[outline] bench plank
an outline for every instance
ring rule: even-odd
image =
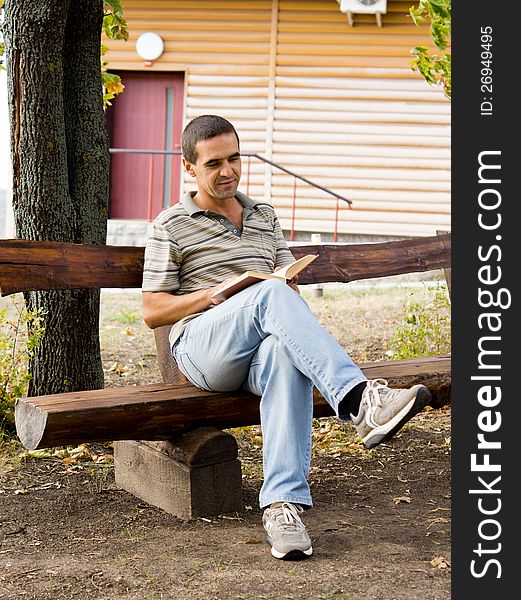
[[[140,288],[142,283],[144,247],[91,245],[21,240],[0,240],[0,295],[37,290],[88,288]],[[312,252],[318,254],[318,258],[299,274],[299,283],[304,284],[332,282],[344,282],[445,268],[451,266],[451,235],[445,235],[369,244],[309,245],[291,246],[295,259]]]
[[[75,392],[19,399],[15,408],[15,418],[18,437],[25,447],[32,450],[42,448],[89,442],[125,440],[165,440],[178,433],[201,426],[225,428],[256,424],[260,422],[258,397],[242,391],[234,392],[207,392],[188,384],[155,384],[146,386],[113,388],[82,392]],[[365,375],[370,379],[386,378],[393,387],[423,383],[433,392],[434,402],[442,403],[442,396],[450,393],[451,362],[449,356],[367,363],[360,365]],[[315,389],[314,404],[314,417],[333,416],[333,411],[322,396]]]
[[[112,246],[33,241],[14,239],[0,240],[0,292],[3,296],[18,292],[64,289],[113,287],[129,288],[141,286],[144,251],[143,247],[121,246]]]

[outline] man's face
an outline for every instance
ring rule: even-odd
[[[205,140],[201,140],[196,144],[197,160],[195,164],[189,163],[183,158],[183,163],[188,173],[196,178],[199,194],[204,197],[208,197],[213,200],[223,200],[233,197],[237,190],[241,175],[241,161],[237,139],[234,133],[230,132]]]

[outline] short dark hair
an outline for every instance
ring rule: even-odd
[[[196,145],[199,141],[209,139],[227,133],[234,133],[237,139],[238,144],[240,143],[238,135],[233,125],[227,120],[222,117],[215,115],[201,115],[190,121],[183,131],[182,138],[182,153],[185,159],[190,163],[195,164],[197,161]]]

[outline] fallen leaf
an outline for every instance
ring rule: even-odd
[[[32,491],[47,490],[53,487],[60,489],[61,487],[61,483],[59,482],[48,482],[48,483],[37,486],[30,486]]]
[[[430,561],[430,563],[434,568],[443,569],[447,568],[451,565],[450,564],[444,557],[440,555],[441,556],[437,556]]]
[[[128,371],[128,367],[124,366],[120,363],[116,361],[112,365],[108,370],[108,372],[113,372],[120,375]]]
[[[246,538],[243,540],[241,540],[237,543],[242,544],[259,544],[263,542],[259,539],[253,536],[251,537]]]
[[[98,463],[106,463],[111,462],[114,460],[113,455],[109,454],[101,454],[103,455],[92,454],[91,457],[93,462]]]
[[[52,454],[45,450],[35,450],[31,451],[26,451],[22,453],[21,453],[17,456],[21,459],[33,458],[38,459],[49,458],[53,455]]]
[[[102,456],[103,462],[107,463],[114,462],[114,455],[112,454],[105,454],[103,455]]]
[[[445,518],[441,517],[437,517],[439,518],[428,519],[429,524],[427,527],[428,530],[432,525],[439,523],[449,523],[450,521],[450,519]]]
[[[70,457],[75,458],[81,458],[90,456],[90,452],[85,444],[81,444],[75,448],[70,449],[70,448],[67,449],[67,453]]]
[[[409,503],[411,502],[411,498],[408,496],[402,496],[398,497],[393,498],[393,502],[397,505],[401,503]]]

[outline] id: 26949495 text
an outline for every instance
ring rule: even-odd
[[[481,97],[480,112],[481,116],[491,116],[493,113],[493,70],[492,66],[493,62],[493,30],[492,26],[481,26],[481,59],[480,82]]]

